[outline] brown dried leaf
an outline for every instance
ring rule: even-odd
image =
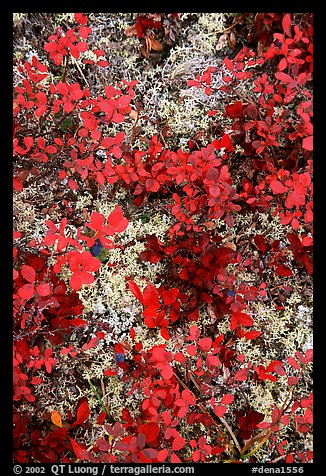
[[[137,31],[135,23],[134,25],[130,26],[129,28],[124,31],[126,32],[124,32],[126,36],[133,36],[137,34]]]
[[[234,251],[236,251],[236,247],[235,244],[231,243],[232,242],[228,242],[225,244],[225,248],[226,247]]]
[[[203,225],[210,229],[212,229],[216,228],[216,224],[214,222],[210,221],[206,222],[204,222]]]
[[[153,49],[155,51],[161,51],[163,48],[162,44],[157,40],[155,38],[151,38],[150,40],[151,44],[151,49]]]
[[[231,48],[234,48],[236,44],[236,36],[233,30],[231,30],[229,34],[229,44]]]
[[[226,383],[229,378],[231,374],[230,375],[230,371],[228,367],[226,367],[223,363],[223,377],[224,383],[225,381]]]
[[[145,46],[141,46],[140,49],[141,54],[148,59],[150,55],[149,56],[149,52],[148,50]]]
[[[258,41],[257,48],[257,53],[258,57],[261,57],[264,51],[264,44],[260,41]]]
[[[132,118],[130,119],[137,120],[138,116],[138,112],[137,111],[132,109],[129,114],[129,116]]]
[[[131,347],[129,343],[124,339],[120,342],[122,346],[127,350],[131,350]]]
[[[25,180],[26,180],[29,175],[30,171],[26,169],[21,170],[16,176],[18,176],[16,177],[24,181]]]
[[[216,51],[220,51],[222,49],[226,46],[227,46],[228,38],[228,33],[225,33],[221,35],[215,47]]]
[[[218,316],[216,314],[214,310],[214,307],[210,304],[208,304],[207,307],[207,311],[211,319],[211,321],[210,321],[212,324],[215,323],[218,318]]]

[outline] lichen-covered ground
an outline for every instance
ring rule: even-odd
[[[121,411],[126,407],[136,419],[142,397],[137,392],[128,394],[131,384],[121,378],[122,371],[109,379],[103,377],[103,371],[116,367],[115,342],[124,342],[127,350],[132,343],[129,330],[133,326],[145,352],[153,346],[166,343],[166,349],[174,352],[188,331],[189,323],[179,322],[171,329],[171,339],[166,342],[157,330],[146,327],[141,316],[142,305],[131,293],[126,291],[126,278],[131,277],[142,290],[148,282],[158,286],[166,277],[166,270],[161,262],[153,264],[139,260],[139,253],[145,249],[145,234],[154,234],[165,244],[168,230],[176,221],[166,210],[164,199],[152,197],[140,207],[135,206],[127,190],[122,188],[113,198],[109,186],[81,192],[67,191],[59,182],[54,169],[42,179],[28,182],[21,193],[14,192],[14,224],[23,235],[19,245],[26,248],[31,240],[42,240],[47,230],[45,219],[51,219],[57,224],[59,209],[52,206],[59,200],[73,196],[73,219],[77,227],[85,211],[97,211],[107,217],[117,204],[121,205],[130,226],[114,238],[124,249],[103,250],[100,256],[102,264],[93,285],[84,285],[78,292],[84,308],[83,315],[89,322],[87,328],[75,328],[68,341],[78,350],[100,331],[105,331],[107,337],[92,349],[82,351],[76,358],[60,354],[60,347],[53,346],[56,362],[52,372],[37,371],[43,382],[35,387],[36,405],[26,402],[17,403],[20,412],[31,413],[35,426],[47,420],[54,409],[64,418],[75,409],[80,398],[85,397],[94,416],[100,412],[99,401],[87,380],[96,386],[112,417],[118,421]],[[137,80],[135,101],[140,115],[135,129],[125,122],[109,129],[108,134],[123,129],[127,142],[133,135],[133,147],[144,147],[155,133],[166,148],[187,150],[189,139],[203,147],[214,138],[213,126],[217,121],[226,132],[233,122],[223,114],[225,106],[240,97],[220,93],[206,94],[199,88],[188,88],[187,81],[211,66],[221,68],[221,74],[214,76],[216,84],[222,81],[222,63],[225,56],[236,51],[246,39],[240,35],[231,48],[227,32],[237,16],[232,13],[180,13],[178,19],[167,20],[169,35],[165,42],[163,51],[151,51],[148,58],[141,52],[139,37],[125,33],[135,23],[136,13],[89,13],[92,33],[88,40],[90,47],[104,49],[109,64],[107,68],[86,69],[82,62],[68,73],[68,79],[89,88],[94,95],[100,94],[104,86],[122,80]],[[303,354],[312,347],[312,278],[300,268],[285,280],[267,267],[263,278],[267,284],[267,295],[262,299],[248,299],[248,307],[255,322],[255,328],[264,334],[264,339],[237,339],[233,348],[237,354],[243,354],[252,365],[287,359],[299,351]],[[252,243],[255,235],[264,235],[269,241],[280,240],[281,244],[292,227],[281,225],[277,215],[249,211],[245,214],[235,214],[234,227],[227,227],[221,219],[214,224],[222,237],[222,244],[232,245],[242,255],[259,256]],[[16,13],[14,17],[14,59],[28,60],[34,55],[47,64],[49,58],[41,46],[58,25],[68,26],[74,22],[72,13]],[[265,421],[270,417],[274,405],[280,406],[288,392],[287,376],[283,376],[275,382],[266,379],[263,384],[243,383],[236,402],[240,409],[249,403],[251,408],[265,415]],[[274,441],[285,441],[282,448],[287,453],[303,453],[312,449],[312,433],[300,433],[287,425]],[[204,336],[206,331],[228,335],[230,319],[214,320],[203,305],[197,323]],[[105,433],[103,426],[94,424],[75,433],[74,438],[89,448]],[[235,288],[245,284],[260,287],[260,278],[255,270],[247,267],[245,272],[236,272]],[[237,146],[228,164],[235,187],[240,179],[238,165],[243,150]],[[258,462],[271,461],[279,456],[272,445],[263,445],[255,454]],[[312,385],[309,365],[300,384],[302,397],[309,395]],[[251,97],[252,82],[242,82],[238,90],[240,96]],[[68,285],[70,274],[64,267],[61,276]],[[185,427],[180,430],[187,439],[194,438]],[[14,69],[15,85],[20,81],[19,72]],[[206,112],[211,109],[217,110],[213,120]],[[222,376],[216,383],[225,392]],[[228,420],[231,427],[236,418],[230,413]],[[237,264],[231,263],[227,269],[236,271]],[[85,52],[81,58],[91,57],[92,53]],[[218,461],[219,456],[211,456],[210,461]],[[71,221],[69,227],[73,234],[74,225]],[[183,462],[190,456],[185,452]]]

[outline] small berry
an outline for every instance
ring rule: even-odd
[[[124,354],[120,353],[117,353],[116,356],[116,361],[120,363],[124,362],[125,359]]]
[[[103,246],[100,240],[98,239],[96,239],[94,245],[90,247],[90,252],[92,255],[93,256],[98,256],[100,254],[103,247]]]
[[[229,288],[226,292],[226,296],[229,297],[234,297],[235,295],[234,291],[230,289]]]

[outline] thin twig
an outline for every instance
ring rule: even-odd
[[[89,86],[89,84],[84,75],[78,63],[74,57],[72,56],[71,56],[73,64],[77,67],[78,70],[85,82],[87,86],[88,88]]]
[[[200,403],[198,403],[198,406],[202,412],[209,416],[211,419],[218,432],[220,437],[225,438],[225,434],[221,431],[220,426],[212,417],[204,406]],[[174,371],[174,374],[178,381],[183,387],[184,389],[188,390],[195,396],[188,387],[178,376]],[[237,455],[237,452],[229,442],[225,442],[225,446],[227,446],[231,451],[234,455]]]
[[[247,450],[257,441],[262,441],[254,451],[260,447],[268,438],[271,434],[273,432],[274,428],[280,419],[283,414],[284,409],[289,399],[290,398],[291,398],[294,387],[292,387],[292,388],[286,397],[283,403],[279,413],[279,416],[276,422],[274,422],[271,428],[267,428],[263,430],[257,435],[253,438],[248,441],[242,449],[241,451],[241,455],[244,455]],[[252,451],[250,454],[253,453]]]
[[[238,441],[231,428],[227,422],[223,417],[218,417],[220,420],[225,426],[229,432],[236,446],[239,451],[240,453],[241,451],[241,447]]]

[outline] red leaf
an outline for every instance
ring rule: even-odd
[[[88,44],[85,42],[80,42],[76,44],[76,47],[77,51],[82,52],[84,52],[88,50]]]
[[[237,320],[237,322],[240,324],[244,326],[252,326],[254,323],[254,321],[251,316],[245,313],[239,311],[231,315]]]
[[[233,69],[233,62],[227,57],[226,57],[223,62],[227,68],[228,69],[231,71],[233,71],[234,67]]]
[[[193,462],[198,462],[200,459],[201,454],[199,450],[197,449],[193,452],[192,457]],[[172,459],[171,460],[172,462]]]
[[[285,34],[290,37],[291,35],[291,20],[290,13],[289,15],[288,13],[284,15],[282,19],[282,27]]]
[[[179,457],[174,453],[171,453],[170,462],[173,463],[181,463],[181,461]]]
[[[297,361],[292,357],[290,355],[287,359],[288,363],[294,368],[297,370],[300,370],[300,366]]]
[[[273,361],[267,366],[266,371],[269,372],[274,372],[281,376],[287,375],[286,374],[286,373],[282,366],[282,365],[281,361]]]
[[[156,458],[157,458],[158,462],[162,462],[166,461],[167,458],[169,454],[169,450],[165,449],[158,451]]]
[[[160,292],[163,299],[165,305],[169,305],[175,302],[176,299],[179,294],[179,290],[176,288],[172,288],[168,290],[166,290],[162,289]]]
[[[286,198],[285,202],[285,206],[290,209],[294,207],[295,205],[298,209],[301,205],[305,205],[305,193],[303,189],[300,189],[296,188],[290,192]]]
[[[102,56],[106,53],[102,50],[97,49],[93,50],[93,53],[96,54],[97,58],[98,57]]]
[[[69,439],[73,449],[76,455],[79,460],[90,460],[90,457],[88,451],[84,449],[74,440],[70,437],[68,436]]]
[[[304,358],[304,360],[305,358],[304,363],[308,364],[306,363],[311,363],[313,358],[313,349],[308,349],[305,354]]]
[[[102,438],[100,438],[96,440],[96,448],[100,450],[101,451],[107,452],[109,451],[111,446],[107,441]],[[100,417],[100,415],[97,420],[97,423],[99,420],[102,422],[97,424],[103,424],[104,420],[105,422],[106,415],[104,411],[99,414],[103,416]],[[103,415],[102,414],[105,414]]]
[[[279,276],[284,277],[292,276],[292,271],[289,267],[284,265],[285,264],[279,264],[275,269],[275,271]]]
[[[286,59],[287,58],[282,58],[278,65],[278,69],[279,71],[283,71],[287,67],[288,63]]]
[[[209,187],[209,192],[210,196],[214,197],[214,198],[219,196],[221,191],[220,190],[219,186],[216,185],[214,186]]]
[[[92,31],[90,27],[87,27],[83,26],[78,29],[78,33],[83,39],[87,39],[89,35],[90,35]]]
[[[289,75],[285,73],[281,72],[276,72],[275,75],[276,79],[280,80],[281,82],[288,83],[294,82],[294,79]]]
[[[244,337],[248,340],[254,339],[258,337],[260,334],[261,336],[261,332],[256,330],[251,330],[253,331],[248,331],[248,332],[244,334]]]
[[[242,116],[243,106],[241,102],[239,101],[237,101],[232,104],[226,106],[225,110],[227,115],[231,118],[233,119],[236,118],[241,118]]]
[[[299,382],[299,378],[297,377],[290,376],[289,378],[288,376],[288,385],[291,386],[295,385]]]
[[[194,86],[199,87],[200,85],[200,84],[197,80],[191,79],[189,80],[187,80],[187,86],[191,87]]]
[[[89,405],[88,405],[87,401],[84,401],[78,406],[77,411],[76,420],[72,425],[72,426],[76,426],[81,424],[85,422],[89,417],[90,413]]]
[[[170,335],[167,329],[165,328],[167,327],[162,327],[160,331],[161,336],[166,340],[170,340]]]
[[[143,303],[143,296],[140,289],[137,284],[133,281],[129,281],[128,286],[130,290],[137,299],[142,303]]]
[[[157,437],[160,432],[160,428],[157,422],[149,422],[139,426],[138,431],[139,433],[143,433],[145,435],[147,443],[153,442]]]
[[[186,349],[188,354],[191,356],[197,355],[196,354],[197,350],[197,346],[195,345],[188,345]]]
[[[51,288],[50,284],[46,283],[45,284],[41,284],[36,287],[36,290],[40,297],[41,296],[48,296],[51,292]]]
[[[154,307],[150,306],[143,311],[143,316],[145,317],[144,321],[145,325],[149,328],[153,328],[157,327],[157,322],[155,317],[156,315],[156,310],[158,310]]]
[[[145,184],[146,190],[152,192],[156,192],[159,190],[160,186],[159,182],[156,179],[150,178],[148,179],[147,179]]]
[[[255,243],[257,247],[262,253],[266,253],[267,249],[266,241],[263,235],[256,235],[254,238]]]
[[[18,289],[18,294],[21,298],[25,300],[29,300],[34,294],[34,286],[31,284],[26,284]]]
[[[74,190],[78,190],[79,187],[78,186],[77,182],[75,180],[71,179],[68,180],[68,185],[70,189]]]
[[[217,356],[208,354],[205,361],[207,366],[210,367],[219,366],[221,362]]]
[[[246,439],[250,438],[252,431],[256,428],[258,424],[264,420],[264,415],[261,413],[253,410],[248,412],[247,415],[244,416],[240,414],[237,418],[240,429],[239,433],[242,438]]]
[[[198,341],[197,340],[200,335],[200,328],[196,325],[192,325],[189,329],[189,335],[186,339],[187,341],[192,340]]]
[[[215,266],[219,268],[225,266],[230,263],[233,259],[235,255],[235,251],[225,246],[221,246],[216,250],[215,255]]]
[[[173,374],[173,369],[171,365],[167,364],[165,364],[161,369],[161,374],[164,380],[168,380],[172,378]]]
[[[151,351],[152,357],[155,362],[166,362],[168,354],[167,353],[165,350],[165,344],[161,344],[163,345],[154,346]]]
[[[69,94],[69,87],[67,83],[59,82],[56,86],[57,91],[61,94],[61,95],[66,96]]]
[[[19,179],[16,177],[14,177],[13,180],[13,189],[16,190],[22,191],[23,189],[23,182]]]
[[[105,177],[104,176],[101,172],[97,171],[96,174],[96,178],[97,182],[101,185],[104,185],[105,181]],[[92,138],[94,138],[93,136]]]
[[[72,326],[76,327],[80,327],[88,325],[88,322],[86,320],[78,318],[74,318],[69,321],[69,322]]]
[[[207,337],[208,338],[204,338],[200,339],[199,338],[198,345],[203,351],[207,352],[211,349],[212,343],[212,339]]]
[[[270,187],[272,190],[274,194],[279,194],[287,192],[289,190],[287,186],[286,188],[280,181],[276,180],[275,179],[272,183],[271,181]]]
[[[312,246],[313,244],[313,239],[310,235],[310,237],[304,237],[302,240],[302,245],[308,247],[308,246]]]
[[[231,404],[233,402],[234,398],[235,397],[231,394],[227,394],[223,396],[220,402],[220,403],[225,405],[227,404]]]
[[[163,257],[164,255],[162,254],[164,253],[152,251],[146,250],[142,252],[141,252],[139,256],[142,261],[147,261],[151,263],[158,263]]]
[[[110,369],[109,369],[105,371],[104,370],[103,375],[108,376],[113,376],[118,374],[118,371],[113,371]]]
[[[24,143],[27,149],[29,150],[32,146],[34,142],[34,139],[32,137],[28,136],[29,137],[24,137]]]
[[[186,404],[191,405],[195,405],[197,400],[193,393],[190,390],[186,389],[182,391],[182,397],[181,401],[184,406],[185,402]]]
[[[82,13],[74,13],[74,17],[76,22],[82,25],[86,25],[88,21],[88,17],[83,15]]]
[[[127,228],[128,224],[128,220],[123,216],[123,214],[122,210],[120,206],[116,206],[114,211],[109,215],[108,220],[108,224],[111,229],[111,233],[109,233],[110,235],[115,233],[119,233],[123,231]]]
[[[172,449],[175,451],[177,451],[181,449],[185,446],[186,442],[186,440],[182,437],[178,437],[176,438],[175,438],[172,444]]]
[[[152,284],[148,284],[145,288],[143,294],[143,303],[145,306],[149,306],[153,308],[159,308],[160,304],[159,303],[159,296],[157,290]]]
[[[234,380],[241,381],[246,381],[248,377],[249,370],[247,367],[236,372],[235,377],[234,375]]]
[[[212,455],[216,455],[221,453],[225,451],[226,447],[225,445],[221,446],[222,447],[217,446],[213,447],[212,451]]]
[[[214,405],[214,413],[219,417],[223,417],[224,413],[225,415],[226,410],[227,410],[225,406],[221,405]]]
[[[302,144],[303,148],[309,151],[312,151],[313,149],[313,136],[309,136],[309,137],[304,138]]]
[[[181,352],[177,352],[174,356],[174,360],[181,363],[185,363],[186,362],[186,358],[184,354]]]
[[[34,269],[30,266],[26,265],[23,265],[21,269],[21,275],[22,275],[24,279],[30,283],[34,283],[36,277],[36,273]]]

